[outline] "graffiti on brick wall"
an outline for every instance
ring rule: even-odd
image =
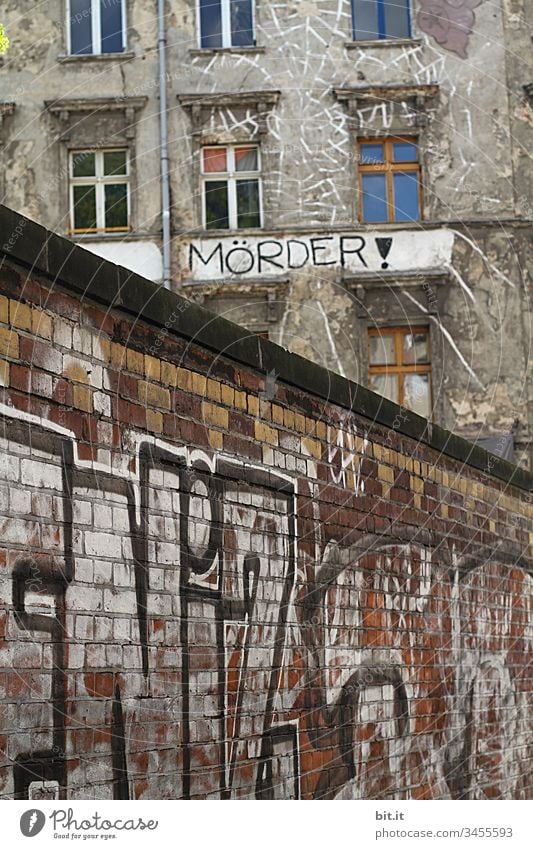
[[[356,494],[364,492],[364,484],[362,463],[369,443],[367,431],[359,435],[355,424],[343,421],[337,430],[328,425],[327,430],[328,454],[328,463],[333,483],[353,489]]]
[[[252,785],[257,798],[270,797],[281,767],[293,784],[292,796],[298,796],[297,725],[275,721],[273,708],[284,652],[286,624],[295,574],[295,529],[294,484],[289,479],[240,463],[139,440],[137,448],[138,479],[76,461],[73,442],[68,436],[43,434],[30,422],[7,421],[4,431],[4,480],[28,489],[42,515],[43,529],[34,521],[22,520],[16,530],[8,518],[3,522],[3,544],[12,542],[13,611],[18,637],[32,654],[32,668],[45,667],[45,651],[53,646],[49,672],[43,672],[40,687],[50,698],[36,705],[43,725],[49,712],[50,746],[16,753],[13,774],[15,797],[23,798],[55,783],[64,797],[70,782],[82,787],[112,785],[114,798],[130,798],[131,781],[137,797],[149,783],[152,766],[144,763],[146,752],[167,739],[180,743],[168,757],[168,785],[155,792],[161,796],[248,795]],[[89,743],[78,759],[77,742],[97,728],[110,745],[103,758],[90,757]],[[39,452],[39,460],[28,458],[28,445]],[[21,693],[32,689],[33,681],[21,681]]]
[[[363,534],[350,545],[335,539],[320,543],[328,527],[299,516],[297,479],[219,454],[175,446],[134,433],[124,434],[125,455],[111,468],[80,459],[71,433],[6,407],[0,465],[2,599],[7,615],[2,651],[12,665],[5,718],[6,762],[0,773],[0,794],[20,798],[409,798],[420,787],[427,798],[527,798],[531,788],[531,695],[527,685],[533,650],[531,607],[533,583],[528,565],[509,550],[472,558],[436,541],[424,527],[414,537]],[[352,481],[346,476],[337,482],[352,491]]]

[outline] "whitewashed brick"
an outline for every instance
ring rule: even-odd
[[[15,489],[14,488],[10,490],[10,509],[13,513],[20,514],[27,514],[31,513],[31,494],[27,491]]]
[[[94,504],[93,511],[93,518],[94,526],[97,528],[109,529],[113,527],[113,520],[112,507],[105,504]]]
[[[47,489],[62,489],[62,475],[61,468],[50,463],[47,464],[33,460],[23,459],[20,463],[20,469],[21,481],[24,485]]]
[[[112,534],[100,533],[94,533],[87,531],[84,537],[86,555],[99,556],[107,558],[115,558],[117,559],[121,557],[121,538]]]
[[[74,327],[72,345],[73,349],[89,357],[92,355],[92,339],[93,335],[90,331],[83,327]]]
[[[74,523],[79,524],[92,525],[92,504],[88,501],[77,499],[75,498],[73,508],[73,519]]]
[[[104,611],[111,613],[126,613],[135,614],[137,609],[136,604],[136,595],[134,591],[125,589],[117,590],[119,591],[104,589]]]
[[[76,584],[69,587],[67,593],[68,606],[71,610],[88,611],[97,611],[102,609],[103,599],[101,590],[87,587]]]

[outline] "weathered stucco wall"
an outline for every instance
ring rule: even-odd
[[[0,212],[0,241],[9,245],[0,265],[0,372],[2,376],[0,482],[1,795],[5,797],[132,798],[414,798],[527,799],[533,790],[532,476],[343,379],[77,248],[3,208]]]
[[[431,327],[434,420],[471,438],[506,434],[517,419],[516,459],[531,469],[532,381],[526,365],[531,344],[531,179],[528,156],[532,123],[531,92],[526,94],[530,45],[523,0],[498,3],[412,0],[412,40],[351,43],[350,0],[255,4],[257,48],[198,49],[196,4],[173,0],[166,7],[173,287],[220,313],[238,318],[281,344],[362,383],[368,383],[367,328],[398,322]],[[132,233],[88,242],[89,247],[155,280],[161,280],[157,33],[154,4],[143,0],[127,2],[128,45],[123,57],[66,57],[65,2],[53,0],[40,10],[29,0],[0,3],[0,13],[9,30],[12,45],[3,62],[2,100],[15,106],[2,112],[0,195],[8,205],[65,234],[68,228],[67,151],[79,147],[125,144],[133,157]],[[366,226],[359,221],[357,141],[363,134],[383,132],[415,134],[419,142],[424,196],[423,220],[413,225]],[[251,141],[261,147],[264,227],[261,231],[202,231],[200,168],[200,145]],[[302,263],[302,248],[290,267],[277,267],[274,243],[322,237],[336,240],[354,234],[373,245],[372,280],[356,262],[344,266],[318,250],[316,263]],[[191,245],[201,252],[207,236],[221,243],[225,259],[238,242],[266,241],[271,262],[255,263],[246,274],[234,273],[235,264],[190,265]],[[107,98],[86,113],[50,111],[50,102]],[[394,238],[387,269],[381,268],[374,238]],[[452,238],[452,250],[443,257],[438,247],[445,233]],[[125,118],[127,102],[134,111]]]

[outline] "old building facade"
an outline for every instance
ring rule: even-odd
[[[527,358],[531,343],[529,257],[532,199],[529,157],[533,117],[527,59],[531,46],[524,0],[406,1],[404,5],[382,0],[290,0],[286,3],[185,0],[52,0],[37,7],[28,0],[3,0],[0,13],[12,43],[1,68],[0,195],[4,203],[95,252],[194,299],[261,334],[472,439],[491,437],[494,450],[505,452],[513,430],[515,459],[531,467],[533,391]]]

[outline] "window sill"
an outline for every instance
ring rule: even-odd
[[[361,221],[355,222],[356,226],[367,231],[378,230],[393,230],[420,229],[426,222],[421,220],[413,221],[407,221],[401,222],[397,221],[379,222],[367,222],[359,220]]]
[[[134,52],[122,52],[120,53],[85,54],[79,54],[59,55],[56,60],[60,63],[68,63],[73,62],[75,63],[82,62],[80,63],[96,61],[128,61],[136,57]]]
[[[345,49],[371,48],[376,47],[380,48],[389,47],[402,47],[406,46],[417,47],[423,44],[423,39],[403,38],[399,39],[380,39],[364,40],[348,41],[344,43]]]
[[[197,56],[223,54],[233,54],[237,55],[248,54],[262,54],[266,52],[266,48],[262,46],[244,46],[240,47],[231,47],[209,48],[194,48],[189,50],[189,54],[196,57]]]
[[[102,241],[118,241],[139,240],[140,236],[130,230],[125,231],[115,232],[107,232],[103,231],[99,233],[67,233],[65,237],[78,243],[88,243]]]

